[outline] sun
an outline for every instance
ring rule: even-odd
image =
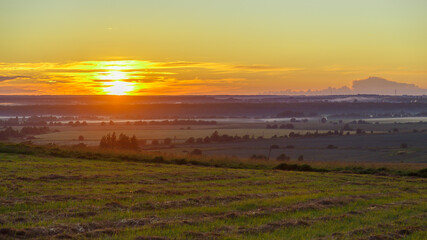
[[[108,82],[104,84],[107,86],[103,87],[104,92],[109,95],[128,95],[134,91],[136,87],[135,84],[135,83],[117,80],[116,81]]]
[[[94,87],[97,94],[116,95],[135,95],[139,94],[142,89],[146,88],[145,84],[141,82],[141,68],[146,67],[146,63],[142,64],[136,61],[124,61],[108,61],[90,62],[86,62],[86,66],[90,73],[89,79],[97,83]]]
[[[130,78],[128,73],[117,70],[113,70],[104,73],[100,76],[99,77],[102,81],[106,81],[103,84],[102,90],[105,94],[112,95],[128,95],[132,93],[132,92],[136,90],[136,83],[126,81]]]

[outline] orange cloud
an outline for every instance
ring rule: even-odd
[[[247,74],[255,74],[276,73],[299,70],[295,68],[287,68],[262,65],[238,65],[219,63],[191,62],[156,62],[132,60],[122,60],[118,61],[89,61],[66,63],[0,63],[0,81],[10,81],[10,88],[0,88],[0,93],[5,94],[14,93],[12,91],[39,94],[105,94],[114,87],[115,92],[121,93],[120,87],[128,89],[124,94],[200,94],[217,93],[226,94],[231,90],[235,91],[246,85],[248,78]],[[56,91],[59,87],[62,91]]]

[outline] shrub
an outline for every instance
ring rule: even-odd
[[[331,144],[326,147],[328,149],[337,149],[338,147],[334,145]]]
[[[276,159],[279,161],[285,161],[290,160],[290,157],[288,156],[284,153],[280,154]]]
[[[400,148],[407,148],[408,146],[408,144],[406,143],[402,143],[400,146]]]
[[[199,149],[195,149],[189,153],[191,154],[189,155],[202,155],[202,151]]]
[[[273,169],[276,169],[290,171],[317,171],[314,169],[310,166],[306,164],[300,165],[294,164],[290,164],[282,163],[280,164]]]
[[[259,159],[266,160],[267,158],[267,156],[263,155],[258,155],[254,154],[250,157],[252,159],[256,159],[261,160]]]
[[[78,141],[84,141],[84,136],[81,135],[78,137]]]
[[[427,178],[427,168],[426,168],[419,170],[416,174],[416,176],[420,177]]]
[[[298,157],[298,161],[303,161],[304,159],[303,155],[301,155]]]

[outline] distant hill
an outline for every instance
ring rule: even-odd
[[[364,94],[387,95],[427,95],[427,89],[420,88],[414,84],[401,83],[393,81],[378,77],[368,77],[370,78],[359,80],[355,80],[352,84],[352,88],[345,86],[338,88],[329,87],[325,89],[318,90],[298,91],[288,90],[276,92],[269,92],[268,94],[296,95],[347,95]]]
[[[353,87],[352,91],[357,94],[371,94],[390,95],[394,95],[395,93],[400,95],[404,94],[408,95],[412,95],[427,94],[427,89],[423,89],[419,87],[414,84],[401,83],[392,81],[377,77],[371,77],[361,80],[353,81]]]

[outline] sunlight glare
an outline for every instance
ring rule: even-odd
[[[106,87],[103,88],[104,92],[110,95],[127,95],[131,93],[131,92],[135,90],[135,83],[116,80],[118,81],[116,81],[105,83]]]

